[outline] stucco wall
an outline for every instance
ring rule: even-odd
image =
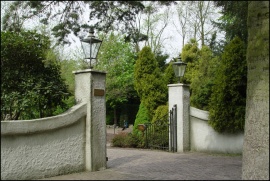
[[[242,133],[234,134],[224,133],[222,134],[217,132],[210,126],[209,126],[207,122],[209,113],[206,111],[200,110],[193,107],[190,107],[190,136],[191,150],[196,151],[214,152],[221,153],[242,153],[243,141],[244,134]]]
[[[10,121],[1,121],[1,180],[34,179],[49,177],[64,174],[85,170],[85,130],[86,108],[86,102],[73,107],[63,114],[57,116],[32,120]]]

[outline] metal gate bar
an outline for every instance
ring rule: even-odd
[[[146,140],[146,148],[154,149],[167,150],[168,152],[169,146],[169,142],[168,134],[169,136],[168,122],[164,123],[160,122],[162,121],[158,121],[155,123],[147,123],[145,124],[146,128],[145,132]]]
[[[170,139],[169,150],[172,152],[176,152],[177,150],[177,105],[174,105],[172,109],[170,111]]]
[[[169,111],[169,116],[168,121],[164,121],[164,119],[158,120],[154,123],[145,123],[145,134],[146,148],[152,149],[156,149],[174,152],[178,151],[177,150],[177,127],[176,123],[177,117],[176,110],[177,112],[177,107],[175,104],[172,109]],[[165,115],[163,118],[167,117],[168,115]]]

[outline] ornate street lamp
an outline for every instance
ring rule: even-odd
[[[92,69],[93,67],[92,65],[92,61],[93,59],[96,60],[98,52],[102,42],[103,41],[98,39],[94,37],[94,32],[93,28],[91,28],[88,35],[83,39],[82,38],[81,43],[85,57],[85,59],[89,61],[89,68]]]
[[[180,83],[180,77],[184,76],[185,71],[186,67],[187,64],[181,61],[181,57],[179,55],[179,57],[175,59],[179,60],[177,62],[173,62],[172,67],[173,65],[174,72],[176,77],[179,77],[178,83]]]

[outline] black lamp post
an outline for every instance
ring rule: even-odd
[[[184,76],[186,65],[187,67],[187,64],[181,61],[181,57],[175,58],[179,61],[176,62],[173,62],[173,66],[172,64],[174,70],[175,76],[178,77],[179,77],[178,83],[180,83],[180,77]]]
[[[89,60],[89,68],[91,69],[93,68],[92,63],[93,58],[95,60],[96,60],[98,52],[102,42],[103,41],[98,39],[94,37],[94,32],[93,28],[91,28],[88,35],[83,39],[82,38],[81,43],[84,53],[86,61],[87,60]]]

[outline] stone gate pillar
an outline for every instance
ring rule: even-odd
[[[106,113],[105,90],[105,86],[106,74],[107,73],[90,69],[85,69],[87,70],[74,71],[75,77],[75,98],[77,102],[87,102],[86,130],[85,137],[86,135],[85,154],[85,163],[87,171],[96,171],[106,169],[107,165],[106,156],[107,158],[106,143]]]
[[[170,111],[175,104],[177,105],[177,152],[182,152],[191,150],[190,149],[190,124],[189,120],[190,98],[189,85],[182,84],[178,83],[180,84],[170,84],[168,85],[169,91],[169,109]]]

